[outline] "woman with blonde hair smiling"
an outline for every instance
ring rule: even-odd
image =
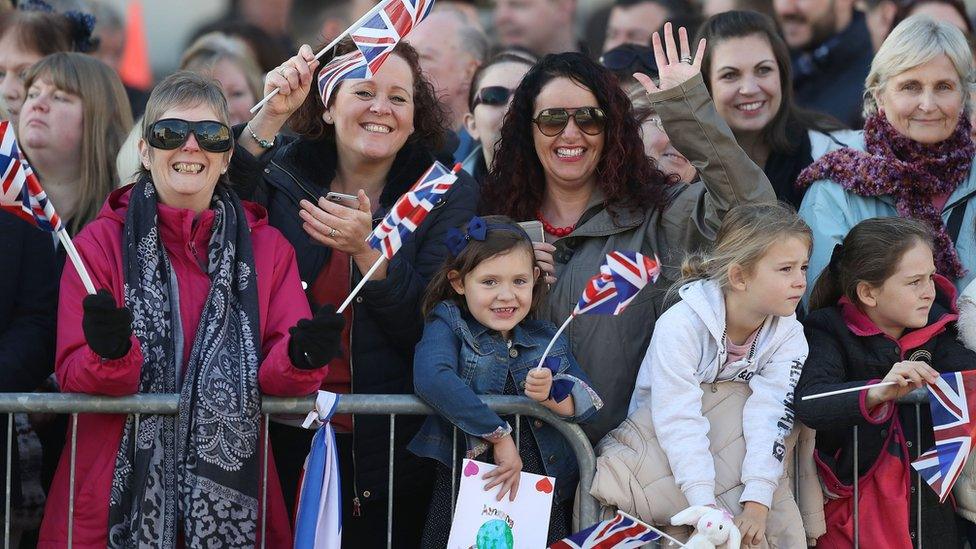
[[[808,278],[814,281],[827,264],[833,250],[853,226],[868,217],[905,216],[923,222],[934,232],[937,271],[952,280],[960,290],[976,276],[976,239],[972,238],[976,221],[976,207],[970,198],[976,193],[976,173],[971,169],[976,148],[970,135],[970,123],[967,115],[973,76],[973,57],[963,33],[952,25],[922,15],[906,18],[885,40],[874,59],[865,84],[864,112],[866,119],[863,140],[849,147],[827,154],[800,174],[797,184],[809,187],[799,212],[815,232]]]

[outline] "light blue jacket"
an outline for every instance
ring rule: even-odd
[[[893,197],[886,195],[875,197],[861,196],[847,191],[839,184],[831,180],[821,180],[813,183],[805,195],[798,213],[813,230],[814,243],[809,265],[807,300],[818,275],[826,268],[835,244],[840,243],[850,229],[859,222],[869,218],[898,216]],[[956,241],[957,252],[967,274],[953,282],[960,292],[976,275],[976,205],[971,199],[976,192],[976,173],[971,169],[967,178],[950,196],[942,211],[943,222],[947,223],[952,211],[958,207],[966,208],[959,235]],[[860,150],[865,150],[863,135],[850,142],[851,147]]]

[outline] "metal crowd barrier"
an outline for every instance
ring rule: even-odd
[[[77,417],[79,413],[135,414],[137,433],[140,414],[173,415],[177,413],[179,396],[175,394],[144,394],[121,397],[110,397],[75,394],[40,393],[0,393],[0,413],[55,413],[72,415],[68,448],[70,462],[67,547],[72,548],[75,483],[75,464],[77,437]],[[548,422],[561,433],[575,453],[580,471],[579,521],[585,526],[597,522],[599,514],[598,502],[588,494],[595,474],[595,454],[587,438],[578,425],[567,423],[544,407],[521,396],[481,396],[482,400],[493,410],[501,415],[516,415],[515,440],[519,440],[522,415]],[[344,414],[389,415],[390,423],[388,489],[393,492],[394,466],[393,460],[395,423],[396,415],[432,415],[437,413],[415,395],[363,395],[357,394],[341,396],[336,412]],[[262,397],[262,404],[264,441],[268,440],[269,417],[274,414],[305,415],[314,408],[314,395],[294,398]],[[10,545],[11,456],[13,429],[13,415],[8,415],[7,432],[6,481],[4,507],[4,548]],[[268,445],[264,443],[261,495],[261,508],[265,510],[267,494],[267,460]],[[393,500],[388,497],[387,547],[392,547],[392,526]],[[265,547],[265,512],[263,512],[259,547]],[[453,475],[457,477],[457,460],[455,455]],[[457,441],[457,428],[453,433]]]

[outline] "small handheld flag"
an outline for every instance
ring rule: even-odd
[[[600,314],[617,315],[623,312],[640,290],[650,282],[655,282],[660,274],[660,264],[656,257],[652,259],[638,252],[613,251],[609,253],[600,268],[600,272],[589,280],[573,312],[559,328],[545,350],[537,368],[541,367],[555,342],[575,316],[585,314]]]
[[[324,104],[328,104],[333,91],[339,82],[346,78],[367,78],[368,65],[365,58],[360,50],[355,50],[335,58],[319,71],[318,84],[320,95]]]
[[[348,31],[357,47],[363,54],[368,64],[367,78],[372,77],[399,41],[404,39],[419,23],[429,15],[434,4],[434,0],[391,0],[383,3],[384,7],[359,26]]]
[[[341,314],[384,260],[390,260],[401,247],[405,239],[416,230],[433,208],[441,201],[457,179],[457,173],[462,167],[457,163],[452,170],[448,170],[442,163],[435,161],[431,167],[422,175],[414,185],[395,202],[387,214],[366,240],[370,247],[380,251],[382,255],[367,272],[336,312]]]
[[[594,525],[550,545],[548,549],[636,549],[663,537],[684,548],[684,545],[649,525],[621,511],[617,511],[615,516]]]
[[[942,374],[935,383],[927,385],[935,440],[935,447],[921,455],[912,465],[938,495],[941,502],[945,502],[968,459],[973,448],[973,438],[976,433],[976,424],[973,420],[976,409],[976,371],[968,371]]]
[[[0,190],[0,208],[43,230],[55,233],[62,243],[69,258],[73,263],[87,290],[91,295],[96,292],[89,275],[74,245],[53,205],[47,196],[35,174],[20,151],[13,129],[8,121],[1,121],[0,126]]]
[[[371,78],[384,62],[399,41],[403,40],[420,22],[430,14],[435,0],[382,0],[331,42],[316,53],[315,59],[319,59],[338,44],[346,35],[351,35],[362,57],[364,70],[361,74],[358,69],[345,71],[341,74],[334,75],[334,80],[327,89],[329,96],[339,81],[345,78]],[[249,110],[252,114],[256,112],[272,98],[279,93],[281,89],[276,88]],[[322,90],[322,76],[320,71],[319,85]],[[322,94],[323,101],[327,103],[327,95]]]

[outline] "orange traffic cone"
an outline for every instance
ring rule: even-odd
[[[132,88],[143,90],[148,90],[152,87],[153,79],[149,61],[141,2],[137,0],[130,0],[127,7],[126,20],[126,32],[124,49],[119,63],[118,72],[122,82]]]

